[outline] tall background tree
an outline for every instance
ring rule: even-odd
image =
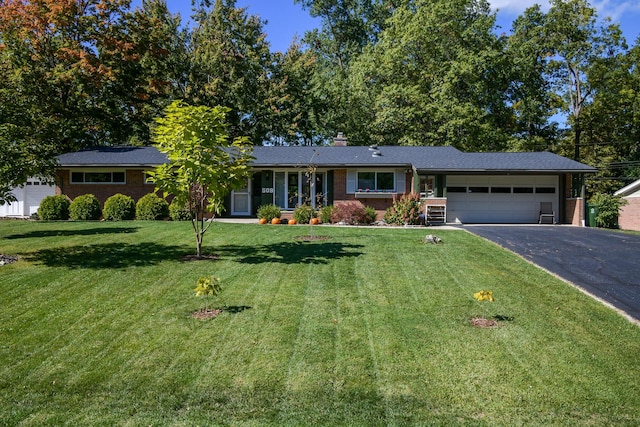
[[[237,8],[235,0],[204,0],[199,2],[193,18],[195,22],[190,45],[191,71],[186,99],[193,105],[222,106],[232,109],[228,117],[229,131],[232,136],[247,135],[256,144],[261,144],[267,138],[267,124],[271,114],[271,106],[275,102],[269,98],[270,74],[272,63],[272,58],[263,28],[264,23],[259,17],[247,14],[246,8]]]
[[[0,9],[0,126],[4,128],[3,135],[11,134],[11,143],[17,148],[4,153],[12,156],[13,171],[24,171],[18,175],[24,180],[29,175],[50,175],[53,170],[53,157],[58,154],[96,145],[121,144],[133,141],[148,141],[150,118],[158,114],[174,94],[171,85],[172,72],[165,65],[175,38],[179,19],[169,14],[163,0],[145,0],[140,10],[131,13],[128,0],[45,0],[37,1],[3,0]],[[0,184],[11,184],[11,179],[0,176]]]

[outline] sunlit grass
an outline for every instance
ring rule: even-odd
[[[0,253],[20,255],[20,261],[0,268],[0,425],[367,425],[640,425],[640,329],[609,309],[512,254],[463,231],[436,231],[445,243],[436,246],[421,243],[427,229],[370,229],[316,227],[313,234],[330,238],[303,243],[294,237],[309,234],[309,226],[215,224],[205,237],[204,253],[217,254],[218,260],[182,262],[181,257],[196,252],[190,224],[157,222],[91,223],[44,223],[0,221]],[[222,279],[222,298],[213,303],[229,307],[213,320],[199,321],[189,315],[206,303],[192,292],[199,277],[213,275]],[[502,318],[498,328],[481,329],[470,326],[469,319],[483,312],[473,293],[491,288],[497,301],[487,306],[487,315]]]

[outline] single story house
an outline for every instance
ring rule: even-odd
[[[13,202],[0,205],[0,217],[11,217],[22,218],[29,217],[35,213],[37,213],[41,200],[48,196],[56,194],[56,188],[54,184],[46,182],[38,178],[30,178],[22,185],[10,190],[17,200]]]
[[[621,229],[640,231],[640,178],[632,183],[617,191],[614,195],[620,196],[627,201],[626,205],[622,207],[619,214],[618,223]]]
[[[254,150],[253,173],[245,188],[232,192],[225,205],[227,216],[254,216],[259,205],[274,203],[286,211],[292,211],[297,204],[307,203],[317,206],[358,200],[382,213],[400,196],[412,192],[419,193],[424,200],[427,212],[432,214],[431,222],[466,223],[539,223],[542,202],[553,208],[553,223],[584,225],[583,180],[584,174],[596,172],[596,168],[547,152],[505,153],[464,153],[452,147],[367,146],[349,146],[337,142],[330,146],[257,146]],[[111,195],[117,193],[128,194],[136,200],[155,189],[146,176],[146,171],[168,161],[165,156],[152,147],[98,147],[59,156],[59,168],[57,172],[57,193],[66,195],[72,199],[81,194],[92,193],[103,203]]]

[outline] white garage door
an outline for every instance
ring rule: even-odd
[[[468,223],[537,223],[539,218],[540,202],[551,202],[556,215],[555,222],[558,222],[558,176],[469,176],[447,176],[447,222]]]
[[[45,196],[55,195],[55,186],[47,184],[36,178],[30,178],[27,182],[21,186],[13,189],[11,191],[17,200],[11,203],[0,206],[0,217],[28,217],[37,211],[42,200]]]

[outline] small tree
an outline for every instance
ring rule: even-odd
[[[175,101],[166,108],[164,117],[156,119],[157,125],[153,133],[152,140],[160,152],[167,154],[169,162],[158,167],[149,174],[156,186],[156,191],[162,191],[165,197],[170,194],[175,196],[174,202],[188,209],[191,214],[191,220],[196,239],[197,256],[202,257],[202,239],[212,222],[207,220],[207,213],[220,214],[225,196],[233,190],[244,187],[250,174],[249,163],[252,159],[252,147],[247,137],[240,137],[230,141],[226,128],[225,115],[230,109],[220,107],[190,106],[180,101]]]

